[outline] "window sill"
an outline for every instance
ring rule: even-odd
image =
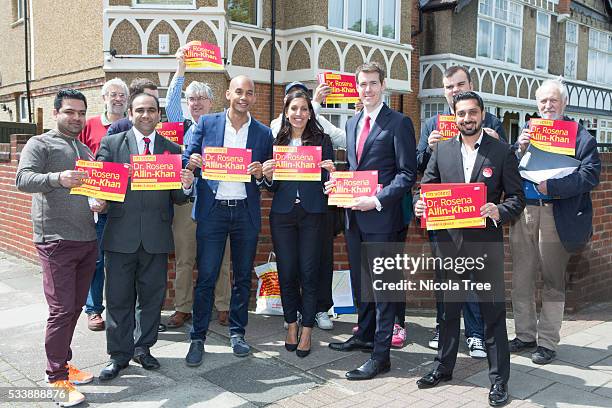
[[[353,36],[357,36],[362,38],[381,41],[396,44],[400,43],[399,39],[380,36],[364,33],[359,31],[355,31],[334,27],[327,26],[327,30],[331,32],[335,32],[347,35]]]

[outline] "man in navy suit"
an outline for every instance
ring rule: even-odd
[[[247,356],[251,350],[244,338],[248,317],[248,308],[252,270],[261,223],[259,184],[263,183],[262,163],[272,157],[272,135],[270,129],[251,117],[249,111],[255,102],[255,86],[252,80],[245,76],[239,76],[231,80],[226,96],[230,106],[226,112],[200,116],[197,128],[183,156],[183,163],[189,168],[201,168],[203,164],[202,153],[205,147],[227,147],[252,149],[252,162],[247,166],[252,179],[249,183],[217,181],[198,179],[196,185],[197,192],[193,215],[197,223],[196,235],[197,243],[198,275],[194,296],[193,313],[193,326],[190,333],[191,345],[185,360],[188,366],[198,366],[202,363],[204,347],[214,300],[213,293],[221,265],[228,235],[230,240],[234,279],[231,296],[229,326],[232,350],[236,356]]]
[[[362,280],[369,283],[370,275],[362,275],[361,256],[362,242],[400,242],[400,232],[404,227],[402,212],[402,199],[416,181],[416,146],[414,130],[411,120],[403,115],[390,109],[383,101],[383,93],[385,89],[384,71],[376,62],[362,64],[357,70],[357,87],[363,106],[363,111],[349,120],[346,125],[349,171],[378,170],[378,183],[383,187],[375,196],[358,198],[355,205],[346,209],[347,225],[345,233],[348,247],[352,286],[358,301],[358,331],[344,343],[330,343],[330,348],[341,351],[361,350],[372,350],[371,358],[360,367],[345,374],[349,380],[363,380],[373,378],[378,374],[390,371],[390,350],[395,313],[395,304],[384,300],[373,302],[369,299],[362,298]],[[327,182],[326,189],[330,189],[333,182]]]
[[[579,169],[562,178],[546,180],[537,185],[538,192],[547,196],[539,199],[528,199],[524,214],[510,227],[510,239],[513,261],[512,302],[515,322],[516,338],[509,342],[510,352],[517,352],[536,348],[531,360],[537,364],[549,364],[555,357],[564,312],[566,268],[572,252],[580,251],[591,238],[593,210],[590,193],[598,184],[601,168],[596,139],[579,123],[577,132],[574,158],[580,161]],[[558,120],[571,120],[563,114],[568,101],[567,90],[559,80],[546,80],[536,91],[536,99],[540,116],[545,119]],[[538,271],[540,264],[544,283],[541,310],[537,319],[535,295]],[[526,128],[519,137],[517,144],[517,156],[522,157],[530,142],[530,131]]]

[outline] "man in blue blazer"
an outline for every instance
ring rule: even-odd
[[[361,113],[350,119],[346,126],[349,171],[378,170],[378,183],[383,187],[374,197],[359,197],[354,206],[346,209],[347,225],[345,233],[348,247],[352,283],[358,303],[358,331],[344,343],[330,343],[330,348],[341,351],[349,351],[359,349],[372,351],[371,358],[359,368],[345,373],[348,380],[363,380],[373,378],[378,374],[390,371],[390,350],[395,313],[395,304],[382,300],[374,302],[361,296],[369,288],[362,288],[362,281],[371,286],[371,274],[361,270],[361,243],[372,242],[400,242],[400,232],[404,227],[402,208],[402,200],[405,194],[410,191],[416,179],[416,146],[414,130],[411,120],[403,115],[390,109],[383,101],[383,93],[385,89],[384,70],[377,64],[373,62],[361,65],[357,70],[357,88],[364,107]],[[332,186],[329,182],[325,185],[328,190]]]
[[[236,356],[247,356],[251,350],[244,338],[248,317],[248,307],[253,265],[261,223],[259,184],[263,183],[262,163],[272,157],[272,135],[270,129],[251,117],[249,111],[255,102],[255,86],[252,80],[245,76],[239,76],[231,80],[226,96],[230,106],[225,112],[201,116],[191,141],[183,156],[183,164],[191,169],[201,168],[203,164],[202,153],[205,147],[227,147],[252,149],[252,162],[247,166],[252,180],[247,183],[206,180],[199,178],[196,183],[197,194],[192,217],[197,221],[196,235],[197,243],[198,275],[194,296],[193,313],[193,325],[190,335],[192,341],[186,360],[187,366],[198,366],[202,363],[204,347],[214,300],[214,289],[220,270],[227,238],[229,236],[234,277],[230,307],[229,326],[232,350]]]
[[[525,211],[510,229],[510,240],[513,260],[512,301],[515,323],[516,338],[509,342],[510,352],[516,352],[536,348],[531,360],[537,364],[548,364],[555,358],[564,311],[566,268],[572,252],[580,251],[591,238],[593,229],[592,224],[593,211],[590,193],[598,184],[601,168],[596,139],[579,123],[576,137],[575,158],[581,162],[576,171],[562,178],[546,180],[537,185],[537,191],[547,197],[532,199],[528,196]],[[567,91],[563,83],[557,80],[546,80],[536,91],[536,99],[540,116],[545,119],[558,120],[571,120],[563,115],[568,100]],[[540,264],[544,283],[542,291],[542,306],[538,320],[536,312],[535,294],[537,274]],[[517,144],[517,156],[522,157],[530,142],[530,133],[527,127],[519,137]]]

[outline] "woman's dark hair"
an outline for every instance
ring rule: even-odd
[[[310,117],[306,124],[306,126],[302,135],[302,145],[321,145],[325,134],[321,125],[316,119],[316,116],[309,96],[304,91],[296,91],[287,95],[286,100],[283,107],[281,127],[274,142],[275,145],[289,145],[291,137],[292,126],[286,116],[287,111],[292,101],[298,98],[302,98],[306,100],[310,114]]]

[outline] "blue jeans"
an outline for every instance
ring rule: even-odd
[[[477,337],[484,340],[484,324],[480,308],[480,303],[473,300],[464,302],[462,309],[465,329],[464,332],[466,338],[473,337]],[[442,302],[436,302],[437,314],[437,325],[443,312],[442,311]],[[471,292],[467,299],[474,295]]]
[[[225,249],[227,236],[230,238],[233,279],[229,318],[229,327],[230,335],[244,335],[246,326],[248,322],[248,309],[253,263],[256,252],[258,232],[250,219],[245,199],[233,207],[224,206],[216,202],[207,218],[202,220],[198,220],[196,233],[197,247],[198,276],[194,292],[193,315],[193,323],[189,338],[205,340],[214,302],[214,290],[219,273]]]
[[[100,314],[104,311],[103,300],[104,281],[105,277],[104,273],[104,252],[101,248],[102,236],[107,219],[107,214],[98,214],[98,220],[96,224],[96,232],[98,244],[98,257],[97,257],[95,270],[89,290],[85,306],[85,312],[88,314]]]

